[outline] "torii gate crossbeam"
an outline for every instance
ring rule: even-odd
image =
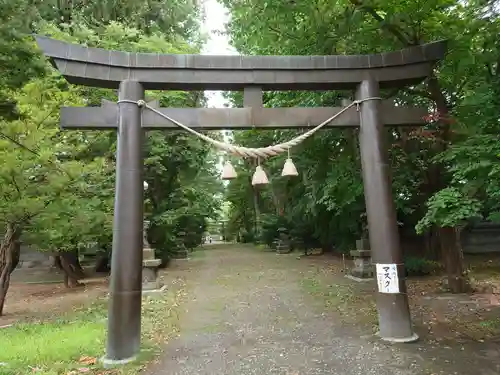
[[[99,87],[119,89],[119,108],[106,101],[101,108],[62,108],[62,127],[67,128],[105,129],[116,128],[118,135],[116,184],[107,349],[105,363],[124,363],[134,358],[140,347],[141,270],[143,235],[143,164],[142,147],[144,130],[174,127],[154,113],[142,113],[136,102],[144,99],[144,90],[245,90],[245,109],[158,109],[163,113],[181,119],[190,127],[210,129],[257,127],[266,128],[292,128],[312,126],[338,112],[340,108],[302,108],[272,109],[262,108],[262,90],[356,90],[356,99],[361,101],[359,112],[348,110],[329,126],[360,127],[359,136],[367,217],[372,258],[375,264],[395,266],[399,277],[398,292],[379,291],[377,298],[380,334],[383,339],[398,342],[413,342],[417,337],[412,328],[405,283],[402,252],[400,248],[395,206],[392,197],[387,148],[384,137],[384,126],[423,125],[424,110],[416,108],[402,108],[368,98],[380,97],[380,88],[399,87],[419,83],[430,75],[434,66],[446,54],[446,42],[442,41],[413,47],[398,51],[368,55],[342,56],[214,56],[149,54],[112,51],[76,45],[39,36],[37,40],[39,47],[70,83]]]

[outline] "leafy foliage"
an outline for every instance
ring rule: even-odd
[[[1,216],[4,222],[14,223],[21,227],[29,225],[29,230],[32,236],[43,236],[37,238],[36,243],[42,248],[49,250],[63,249],[76,240],[75,235],[84,241],[96,229],[104,230],[108,228],[106,217],[109,213],[110,203],[101,194],[103,181],[111,172],[102,158],[96,158],[89,163],[69,157],[75,151],[73,143],[74,136],[66,137],[58,130],[59,108],[63,105],[83,103],[76,90],[62,91],[59,87],[60,80],[56,75],[51,77],[30,82],[14,96],[23,119],[12,121],[3,121],[2,132],[25,147],[21,147],[4,138],[1,142],[0,151],[3,162],[0,172],[2,198],[0,206]],[[91,135],[85,141],[92,141]],[[107,210],[103,209],[107,202]]]
[[[486,219],[498,219],[498,175],[498,118],[499,102],[498,81],[500,49],[498,12],[490,2],[442,0],[408,2],[400,0],[293,1],[279,0],[268,2],[253,0],[238,1],[224,0],[231,13],[228,32],[234,46],[243,54],[309,55],[374,53],[399,49],[441,39],[449,39],[449,52],[446,58],[422,84],[395,91],[384,91],[383,95],[402,105],[417,105],[429,108],[428,125],[421,129],[409,128],[391,129],[387,134],[392,167],[393,195],[402,234],[414,235],[415,229],[435,237],[441,226],[462,225],[478,215]],[[323,247],[352,248],[355,239],[363,235],[366,226],[360,165],[356,131],[324,130],[292,152],[292,156],[301,176],[295,181],[283,183],[272,180],[270,188],[259,192],[259,204],[254,206],[254,216],[245,211],[252,206],[250,193],[241,188],[243,178],[229,185],[229,194],[235,226],[248,228],[259,214],[282,209],[295,228],[312,228],[311,242],[318,242]],[[340,105],[340,98],[353,98],[353,92],[267,92],[264,96],[265,107],[306,106],[310,107]],[[297,132],[234,132],[235,142],[249,146],[263,146],[292,138]],[[264,164],[272,175],[276,175],[282,160],[278,158]],[[448,251],[459,252],[453,242],[443,247]],[[232,99],[235,106],[241,104],[241,97],[233,94]],[[438,254],[442,252],[428,248],[421,253]],[[425,241],[428,247],[439,242]]]
[[[148,237],[150,242],[167,263],[170,253],[175,253],[181,244],[178,240],[180,232],[187,232],[184,245],[191,248],[201,243],[201,236],[206,227],[205,218],[217,216],[219,201],[215,199],[215,195],[222,190],[222,184],[215,182],[216,158],[206,144],[183,133],[168,133],[160,131],[147,132],[145,167],[145,181],[149,184],[146,193],[148,219],[150,223]],[[183,53],[197,53],[198,47],[182,41],[171,42],[160,33],[146,34],[140,30],[122,25],[113,21],[97,30],[85,25],[74,25],[71,29],[71,35],[65,25],[61,31],[50,24],[43,24],[44,31],[60,39],[108,49],[117,49],[136,52]],[[148,92],[147,97],[158,99],[162,106],[178,107],[195,106],[203,103],[203,96],[198,92],[189,93],[183,92]],[[98,104],[102,97],[116,101],[116,94],[110,91],[85,88],[81,89],[92,102]],[[114,140],[108,139],[108,148],[115,149]]]
[[[25,18],[18,16],[24,14],[30,15],[28,4],[24,1],[0,0],[0,69],[2,73],[0,76],[0,118],[4,117],[8,119],[14,119],[18,114],[16,108],[16,104],[11,94],[11,90],[19,89],[32,78],[35,78],[43,74],[45,67],[42,61],[37,56],[33,46],[33,41],[24,34],[29,31],[29,17]]]
[[[407,276],[423,276],[430,275],[440,270],[442,267],[440,263],[423,258],[419,257],[406,257],[404,263]]]
[[[480,202],[475,199],[466,198],[457,188],[447,188],[438,192],[429,199],[427,203],[428,210],[426,214],[419,222],[416,227],[417,232],[421,233],[433,224],[437,224],[441,227],[454,227],[464,222],[465,220],[479,216],[480,206]]]
[[[9,274],[16,265],[15,243],[20,239],[46,251],[76,251],[95,243],[105,252],[111,251],[116,139],[115,132],[60,132],[59,127],[59,110],[61,106],[98,106],[102,99],[116,100],[116,93],[110,90],[71,86],[38,54],[33,41],[27,34],[31,31],[69,42],[125,51],[174,53],[198,53],[201,43],[198,3],[190,0],[160,1],[113,0],[94,3],[85,1],[63,1],[1,0],[1,39],[0,118],[3,136],[0,142],[0,152],[3,162],[0,168],[1,193],[0,216],[6,233],[0,252],[0,315],[9,282]],[[217,218],[222,186],[215,178],[217,157],[205,144],[182,133],[149,132],[146,143],[145,178],[149,185],[146,195],[146,211],[150,224],[149,241],[168,259],[169,253],[183,246],[191,248],[201,243],[202,235],[208,217]],[[159,99],[162,105],[184,107],[203,105],[204,99],[200,92],[147,92],[148,97]],[[182,244],[178,237],[179,232],[186,232]]]

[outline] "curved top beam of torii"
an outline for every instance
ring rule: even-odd
[[[226,56],[192,55],[145,53],[133,53],[86,47],[57,40],[42,36],[36,36],[38,46],[70,83],[105,88],[117,88],[122,80],[135,80],[141,82],[145,89],[158,90],[241,90],[246,87],[257,86],[265,90],[330,90],[355,88],[362,80],[373,79],[379,82],[381,87],[399,87],[420,82],[430,74],[434,64],[445,56],[447,45],[446,40],[408,48],[398,51],[367,55],[291,56]]]

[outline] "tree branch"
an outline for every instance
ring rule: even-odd
[[[19,197],[23,196],[22,195],[19,187],[17,183],[14,175],[12,171],[10,175],[12,183],[14,186],[17,192]]]
[[[356,7],[370,15],[377,21],[380,23],[382,28],[383,28],[391,34],[402,44],[406,46],[418,45],[418,42],[410,41],[401,29],[397,26],[389,23],[381,16],[377,13],[376,9],[370,6],[363,4],[363,0],[350,0],[351,3]]]
[[[433,98],[431,94],[427,91],[426,90],[412,89],[408,88],[404,91],[406,91],[411,94],[415,95],[428,99],[433,100]]]
[[[57,196],[53,198],[44,202],[42,208],[35,212],[30,214],[25,214],[20,220],[16,221],[16,225],[24,225],[26,224],[35,217],[40,214],[52,203],[59,197]]]
[[[299,40],[299,38],[293,35],[286,32],[280,30],[272,26],[268,26],[268,28],[269,30],[274,32],[275,33],[279,35],[277,36],[283,36],[283,34],[286,38],[295,40]]]

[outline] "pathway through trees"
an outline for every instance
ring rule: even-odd
[[[482,361],[484,369],[480,371],[476,363],[466,359],[475,372],[466,372],[463,363],[457,363],[454,358],[464,357],[464,352],[442,349],[430,351],[420,344],[393,345],[384,343],[358,328],[343,323],[343,317],[324,308],[313,299],[301,285],[310,270],[307,261],[297,260],[294,255],[278,255],[246,247],[222,245],[204,252],[201,258],[186,262],[187,270],[183,271],[188,283],[188,298],[180,320],[181,336],[167,346],[163,359],[153,370],[153,374],[191,375],[212,374],[244,375],[251,374],[265,375],[272,374],[295,375],[324,374],[380,375],[389,374],[459,374],[472,373],[486,375],[498,373],[493,364]],[[339,276],[332,276],[332,286]]]

